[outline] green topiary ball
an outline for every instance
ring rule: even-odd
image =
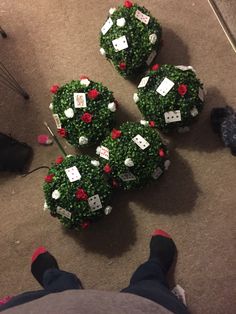
[[[70,144],[76,147],[92,145],[102,140],[110,131],[112,129],[114,112],[116,111],[116,102],[111,91],[100,83],[93,82],[86,77],[82,77],[80,80],[72,81],[60,87],[56,85],[51,87],[51,91],[54,95],[50,108],[52,110],[54,119],[60,136],[65,138]]]
[[[131,122],[127,122],[121,125],[120,130],[113,129],[110,135],[97,148],[97,153],[100,157],[100,160],[104,171],[108,176],[110,181],[114,187],[120,187],[126,190],[141,187],[143,186],[152,179],[157,179],[161,176],[165,169],[168,169],[170,162],[167,158],[168,152],[156,130],[149,125],[144,126],[138,123]]]
[[[193,68],[189,66],[182,66],[164,65],[160,66],[156,64],[152,68],[152,69],[141,81],[138,87],[138,92],[134,94],[134,100],[144,117],[159,129],[165,132],[176,129],[180,132],[185,132],[189,130],[188,126],[197,118],[198,114],[202,111],[204,103],[204,96],[203,85],[197,77]]]
[[[117,8],[112,8],[108,11],[110,15],[101,30],[100,41],[100,53],[112,62],[117,71],[124,77],[131,77],[138,73],[142,73],[155,57],[161,45],[161,40],[162,30],[160,25],[155,18],[151,16],[150,12],[144,7],[138,6],[137,4],[133,4],[129,1],[125,1],[124,5]]]
[[[86,155],[78,156],[73,156],[69,155],[64,160],[62,157],[58,157],[55,164],[50,169],[47,176],[45,178],[44,188],[45,200],[45,209],[47,208],[50,212],[52,216],[58,217],[62,224],[69,228],[79,229],[88,227],[90,223],[110,213],[112,208],[109,204],[111,195],[111,186],[108,184],[98,161],[92,159]]]

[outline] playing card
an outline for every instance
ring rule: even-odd
[[[65,169],[66,174],[70,182],[74,182],[79,180],[81,179],[81,175],[78,170],[76,166],[75,166]]]
[[[202,100],[200,101],[204,101],[204,90],[200,87],[199,86],[199,90],[198,97]]]
[[[157,167],[154,171],[152,175],[152,176],[155,180],[159,178],[162,174],[163,172],[161,168],[159,167]]]
[[[74,107],[77,108],[85,108],[87,107],[86,100],[86,94],[84,93],[74,93]]]
[[[126,36],[123,36],[119,37],[119,38],[112,41],[112,43],[114,47],[116,52],[123,50],[127,48],[128,48],[128,44],[127,41]]]
[[[58,114],[53,114],[53,117],[56,124],[57,129],[60,129],[61,127],[61,122]]]
[[[126,182],[135,180],[137,178],[130,172],[125,172],[127,173],[120,174],[119,177],[120,177],[122,181]]]
[[[147,65],[150,65],[154,59],[156,57],[157,53],[156,51],[152,51],[147,60],[146,61]]]
[[[70,219],[71,219],[71,214],[72,216],[71,212],[68,211],[60,207],[57,207],[57,208],[56,212],[62,216],[67,218]]]
[[[164,96],[171,90],[174,85],[174,81],[173,83],[170,79],[169,80],[166,76],[163,81],[161,83],[156,90],[160,95]]]
[[[138,88],[140,88],[145,87],[149,79],[149,76],[145,77],[143,77],[138,86]]]
[[[197,116],[198,114],[198,110],[195,105],[192,110],[190,112],[193,117]]]
[[[147,148],[150,144],[140,135],[139,134],[132,139],[136,144],[137,145],[143,150]]]
[[[101,146],[100,153],[100,157],[105,158],[103,159],[109,160],[109,149],[103,146]]]
[[[105,35],[109,30],[112,26],[113,24],[113,22],[111,18],[108,18],[108,19],[101,29],[102,34]]]
[[[98,194],[97,194],[93,196],[89,198],[88,197],[88,202],[91,209],[91,211],[95,211],[101,209],[102,207],[102,205]]]
[[[187,305],[185,293],[185,290],[179,285],[178,284],[172,289],[172,293],[175,294],[178,299],[182,301],[183,305],[184,303],[186,307]]]
[[[181,121],[181,114],[180,110],[175,110],[177,111],[173,111],[165,112],[164,114],[166,124],[167,123],[169,123]]]
[[[136,18],[142,22],[147,25],[149,23],[150,17],[147,15],[146,15],[139,10],[136,10],[135,15]]]

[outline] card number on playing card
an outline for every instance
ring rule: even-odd
[[[135,15],[136,18],[142,22],[147,25],[149,23],[150,17],[147,15],[146,15],[139,10],[136,10]]]
[[[127,41],[126,36],[123,36],[119,37],[119,38],[112,41],[113,47],[114,47],[116,52],[118,52],[127,48],[128,48],[128,44]]]
[[[100,200],[100,198],[98,194],[97,194],[89,198],[88,199],[88,203],[90,207],[91,211],[95,211],[100,209],[102,208],[102,204]]]
[[[66,174],[70,182],[74,182],[77,181],[81,179],[81,173],[80,175],[79,171],[76,166],[75,166],[65,169]]]
[[[143,150],[147,148],[150,144],[140,135],[139,134],[132,139],[136,144],[137,145]]]
[[[156,90],[160,95],[164,96],[171,90],[174,85],[174,82],[167,78],[164,78],[164,79],[161,83]]]
[[[102,34],[105,35],[109,30],[112,26],[113,24],[113,22],[111,18],[109,18],[106,22],[101,29]]]

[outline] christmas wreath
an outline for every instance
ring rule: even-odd
[[[109,17],[101,29],[100,40],[100,53],[113,63],[118,72],[124,77],[129,77],[142,72],[146,69],[147,65],[150,65],[157,53],[161,45],[161,38],[162,30],[160,25],[155,18],[151,16],[150,12],[144,7],[139,6],[129,1],[125,1],[123,6],[119,6],[118,8],[111,8],[109,11]]]
[[[155,64],[150,71],[141,81],[138,87],[138,92],[134,94],[134,100],[144,117],[159,129],[165,132],[175,129],[179,129],[179,132],[184,132],[188,130],[188,126],[195,120],[202,109],[204,104],[204,96],[203,85],[197,77],[193,68],[189,66],[184,66],[162,65]]]
[[[55,163],[50,169],[47,176],[45,178],[44,188],[45,200],[45,209],[49,210],[52,216],[58,217],[62,224],[69,228],[79,229],[88,227],[90,223],[110,213],[112,209],[109,204],[111,193],[111,188],[106,179],[98,161],[92,159],[85,155],[80,156],[67,156],[64,160],[62,157],[58,157]]]
[[[70,144],[76,147],[95,144],[104,138],[112,128],[114,112],[116,111],[116,102],[111,91],[100,83],[93,82],[86,77],[81,77],[81,79],[72,81],[60,87],[58,85],[54,85],[51,87],[51,91],[54,95],[50,108],[52,110],[54,119],[60,136],[65,138]]]
[[[141,187],[152,179],[158,179],[169,166],[170,162],[167,158],[168,152],[156,130],[152,128],[152,124],[143,125],[135,122],[127,122],[121,125],[120,129],[113,129],[111,133],[97,148],[96,153],[100,156],[100,160],[103,167],[103,171],[107,174],[110,181],[113,187],[120,187],[126,190]]]

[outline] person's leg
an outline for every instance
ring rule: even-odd
[[[82,285],[80,280],[78,279],[76,275],[60,270],[56,260],[45,248],[41,247],[34,252],[32,258],[31,271],[33,275],[43,288],[43,290],[34,291],[22,293],[22,294],[12,297],[9,302],[0,306],[0,312],[8,308],[12,307],[35,300],[49,294],[66,290],[75,289],[82,289]]]
[[[74,289],[81,289],[82,287],[81,282],[76,275],[60,270],[56,260],[44,247],[41,247],[36,250],[32,257],[31,272],[35,278],[46,291],[51,292],[57,292],[65,290]]]
[[[150,244],[150,257],[146,262],[139,266],[132,276],[130,282],[129,286],[120,292],[124,292],[138,295],[151,300],[159,304],[173,312],[173,313],[184,314],[188,313],[188,312],[184,304],[176,298],[176,296],[170,291],[166,276],[173,262],[176,252],[176,247],[173,241],[169,235],[161,230],[157,230],[153,235]]]

